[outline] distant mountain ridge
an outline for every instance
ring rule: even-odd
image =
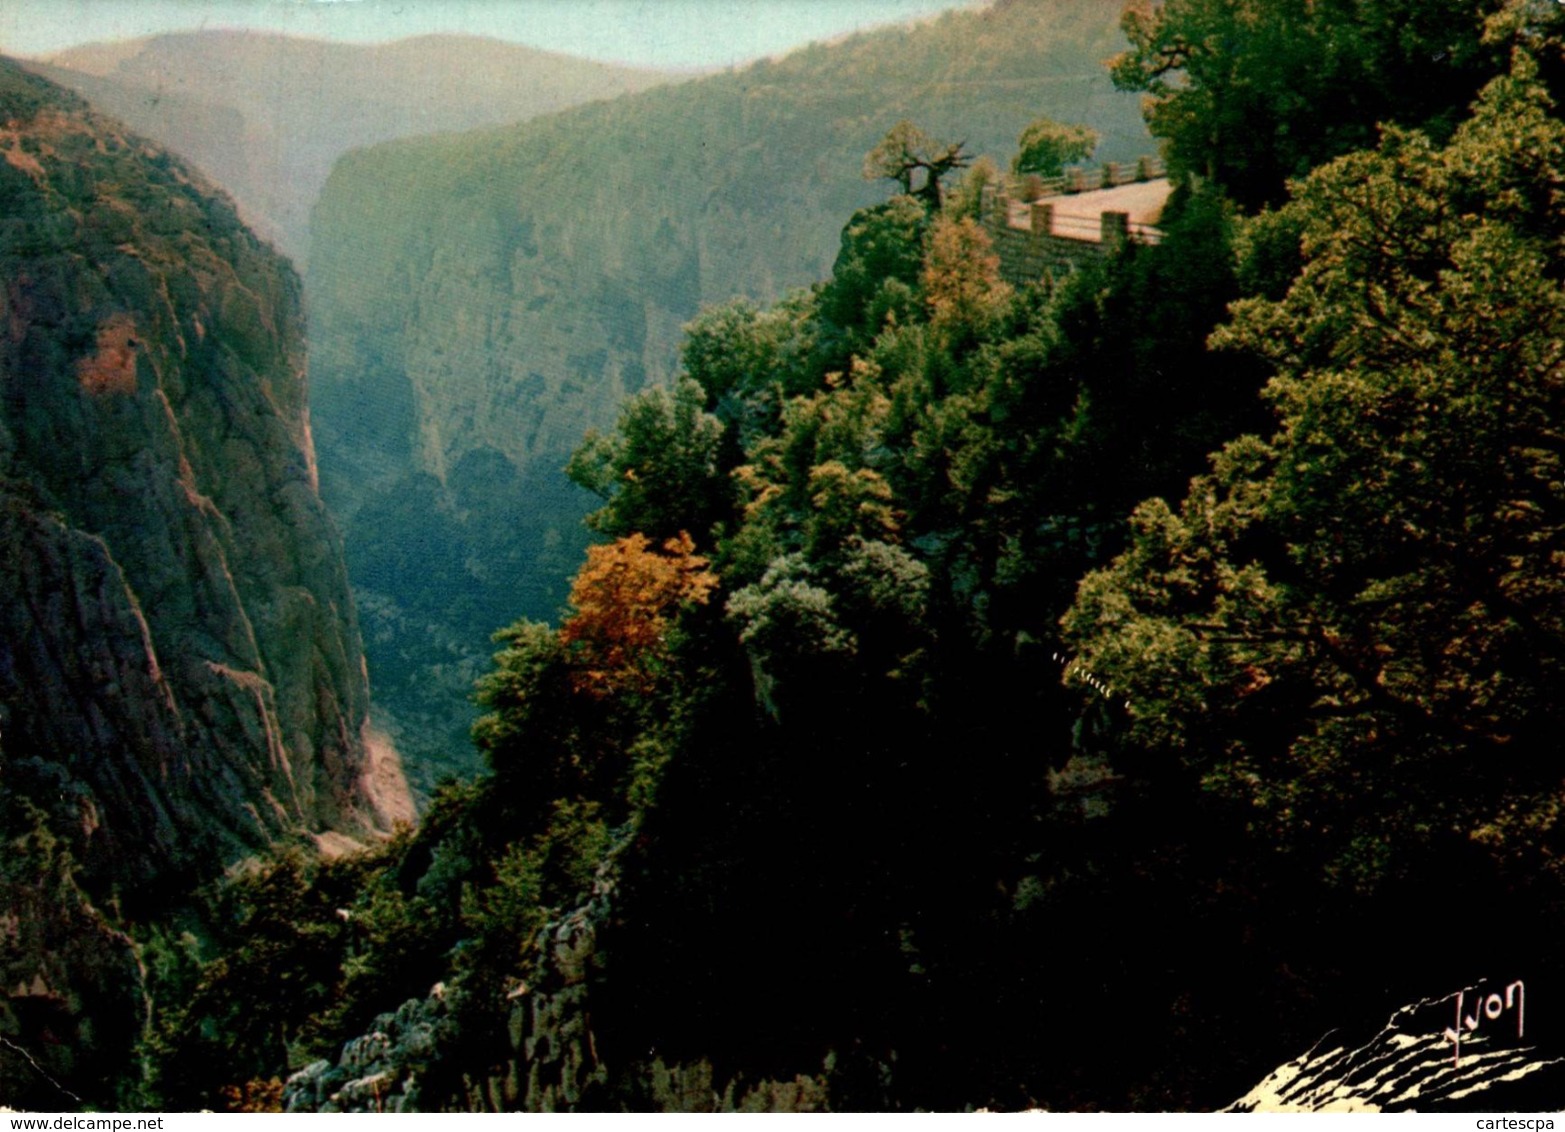
[[[234,195],[245,219],[297,261],[307,253],[309,213],[334,161],[349,149],[402,136],[459,130],[522,119],[669,81],[663,73],[598,63],[479,37],[434,34],[377,45],[341,44],[270,33],[214,30],[76,47],[26,64],[29,68],[87,97],[94,106],[193,161]]]

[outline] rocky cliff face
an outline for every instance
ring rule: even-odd
[[[0,60],[0,678],[4,782],[46,808],[92,879],[142,882],[180,872],[201,872],[290,831],[364,832],[393,816],[368,785],[379,770],[366,755],[367,684],[338,540],[318,495],[304,379],[299,283],[289,267],[241,226],[232,207],[174,158],[93,113],[75,96]]]
[[[280,837],[314,834],[328,847],[412,815],[394,755],[366,728],[368,687],[338,539],[318,496],[305,388],[298,281],[290,268],[239,224],[233,208],[176,160],[93,113],[76,97],[0,59],[0,1095],[32,1109],[122,1105],[148,1009],[142,953],[116,923],[154,918],[196,881]]]

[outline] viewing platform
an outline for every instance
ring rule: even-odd
[[[1022,178],[1016,187],[984,186],[980,218],[1000,258],[1001,275],[1014,286],[1034,282],[1050,271],[1069,270],[1102,257],[1130,241],[1154,245],[1162,238],[1159,222],[1172,188],[1159,161],[1144,159],[1132,165],[1108,164],[1097,170],[1074,169],[1057,178]]]

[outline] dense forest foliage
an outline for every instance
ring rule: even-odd
[[[1556,4],[1408,5],[1392,32],[1384,6],[1263,0],[1171,0],[1128,15],[1119,81],[1149,89],[1151,118],[1182,174],[1160,240],[1060,277],[1008,286],[974,218],[975,179],[863,208],[846,224],[830,278],[764,308],[743,299],[708,309],[687,328],[679,380],[629,397],[615,426],[577,449],[570,476],[603,500],[560,624],[520,620],[502,633],[474,737],[490,773],[440,792],[421,827],[367,856],[325,863],[290,856],[222,890],[223,936],[205,958],[170,947],[154,1087],[172,1103],[361,1108],[1174,1108],[1222,1105],[1333,1027],[1504,968],[1542,996],[1560,987],[1560,670],[1565,648],[1562,221],[1561,19]],[[1309,90],[1254,82],[1281,62],[1330,86],[1330,126]]]
[[[352,153],[337,165],[314,217],[310,273],[312,402],[326,499],[343,524],[377,700],[419,787],[480,767],[465,739],[473,719],[466,693],[489,662],[488,635],[515,617],[554,618],[587,542],[581,524],[593,501],[559,474],[586,429],[611,427],[620,400],[675,376],[684,325],[705,306],[743,295],[766,304],[830,269],[843,220],[884,193],[859,175],[863,156],[899,118],[976,153],[1002,154],[1037,114],[1091,125],[1101,137],[1100,159],[1130,161],[1151,149],[1134,95],[1116,91],[1101,61],[1124,47],[1113,5],[1097,0],[1007,0],[992,7],[850,36],[723,73],[500,128],[398,141]]]

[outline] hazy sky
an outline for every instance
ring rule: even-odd
[[[865,27],[973,5],[974,0],[0,0],[0,53],[37,56],[82,43],[201,28],[246,28],[354,42],[373,42],[435,32],[459,32],[489,36],[540,48],[605,60],[664,67],[700,67],[731,64]]]

